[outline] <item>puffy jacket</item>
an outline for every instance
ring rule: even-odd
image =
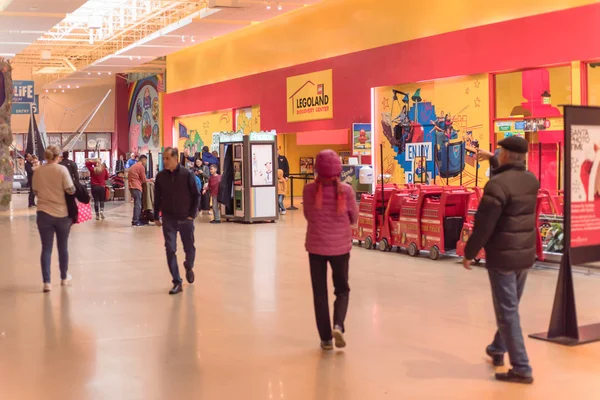
[[[358,219],[358,208],[354,191],[350,185],[340,183],[342,193],[346,198],[346,210],[342,213],[337,212],[337,188],[334,182],[327,184],[323,183],[322,194],[322,203],[321,208],[317,209],[315,204],[316,200],[317,184],[312,183],[305,186],[303,194],[304,214],[308,223],[305,245],[306,250],[312,254],[327,256],[336,256],[349,253],[352,248],[352,226]],[[337,154],[330,150],[325,150],[317,155],[316,168],[319,177],[332,178],[341,175],[341,163]]]
[[[539,183],[535,176],[530,172],[526,170],[524,163],[518,164],[508,164],[495,169],[493,176],[484,188],[484,193],[475,217],[474,229],[465,249],[465,258],[474,259],[479,251],[483,247],[486,253],[486,267],[494,269],[511,271],[526,269],[532,267],[536,258],[537,229],[536,224],[536,208]]]

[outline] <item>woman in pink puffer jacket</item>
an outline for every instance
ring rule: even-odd
[[[354,191],[350,185],[340,183],[342,167],[338,154],[331,150],[324,150],[317,155],[316,166],[317,177],[314,183],[306,185],[303,192],[304,214],[308,222],[305,247],[309,255],[316,321],[321,341],[321,347],[326,350],[333,349],[332,339],[335,338],[335,345],[339,348],[345,347],[344,332],[344,323],[348,307],[350,289],[348,283],[349,262],[352,245],[352,226],[358,219],[358,208]],[[327,282],[327,263],[331,265],[336,298],[334,305],[333,332],[331,326],[329,310]]]

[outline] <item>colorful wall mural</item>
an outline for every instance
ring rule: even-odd
[[[159,92],[163,90],[164,86],[162,76],[154,76],[131,83],[129,87],[129,151],[136,153],[160,152],[163,141],[161,118],[161,108]]]
[[[387,177],[387,181],[400,184],[409,183],[425,183],[447,185],[483,186],[489,177],[489,163],[478,164],[476,154],[477,148],[489,149],[489,88],[487,75],[477,75],[429,82],[377,88],[375,92],[375,126],[376,144],[383,143],[383,154],[377,151],[376,169],[378,175],[383,155],[384,173]]]
[[[193,155],[194,154],[201,151],[203,146],[208,146],[213,150],[218,150],[218,142],[212,139],[214,134],[220,132],[231,132],[234,126],[234,114],[233,110],[220,110],[220,111],[198,114],[192,116],[180,117],[175,119],[175,127],[178,133],[178,141],[177,145],[180,150]],[[251,132],[260,130],[260,106],[254,106],[235,110],[235,120],[236,130],[240,130],[247,134]]]

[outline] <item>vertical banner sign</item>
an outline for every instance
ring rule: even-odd
[[[298,76],[288,77],[286,82],[287,96],[287,122],[294,122],[333,119],[333,89],[332,70],[326,70]]]
[[[566,135],[566,148],[567,174],[569,174],[570,186],[565,189],[570,189],[568,206],[570,213],[569,221],[566,221],[566,229],[570,228],[571,263],[576,264],[600,260],[600,109],[587,108],[576,110],[580,113],[587,112],[596,119],[573,120],[568,127],[570,133]]]
[[[34,85],[34,81],[15,80],[17,81],[13,81],[13,101],[11,107],[11,114],[29,114],[31,111],[33,103],[33,110],[34,114],[38,114],[38,99],[35,95]]]
[[[372,141],[372,128],[371,124],[361,123],[357,123],[353,125],[352,133],[353,131],[353,154],[359,156],[366,156],[371,155]]]
[[[600,107],[565,106],[564,141],[565,145],[564,238],[564,248],[549,328],[547,332],[529,335],[534,338],[572,346],[600,340],[600,323],[584,326],[578,326],[572,271],[572,266],[600,260],[600,181],[598,177],[600,173]]]

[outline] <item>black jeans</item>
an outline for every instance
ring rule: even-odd
[[[28,206],[30,207],[35,206],[35,195],[33,191],[32,184],[32,178],[28,178],[29,193],[28,196]]]
[[[42,274],[44,283],[51,283],[51,258],[55,233],[56,233],[61,279],[66,279],[67,275],[69,258],[68,251],[68,239],[72,222],[69,217],[59,218],[55,217],[43,212],[37,212],[37,224],[42,244],[41,263]]]
[[[195,228],[193,220],[178,220],[167,218],[164,215],[162,219],[163,227],[163,233],[165,241],[166,254],[168,266],[172,277],[172,281],[174,284],[182,282],[179,272],[179,268],[176,255],[177,241],[177,233],[179,232],[183,244],[185,255],[185,264],[186,269],[192,269],[194,265],[196,252],[195,245],[194,232]]]
[[[130,192],[134,201],[134,207],[133,214],[132,223],[138,223],[140,220],[142,209],[142,191],[137,189],[130,189]],[[156,219],[159,216],[155,216]]]
[[[91,190],[94,202],[95,213],[98,215],[100,211],[103,212],[106,198],[106,188],[101,186],[93,185],[92,184],[91,189]]]
[[[325,256],[309,254],[310,267],[313,292],[314,305],[317,327],[322,341],[327,341],[332,339],[332,328],[330,320],[327,280],[327,267],[328,263],[331,265],[335,294],[333,325],[339,325],[344,331],[344,324],[348,308],[350,288],[348,283],[349,275],[349,265],[350,253],[338,256]]]

